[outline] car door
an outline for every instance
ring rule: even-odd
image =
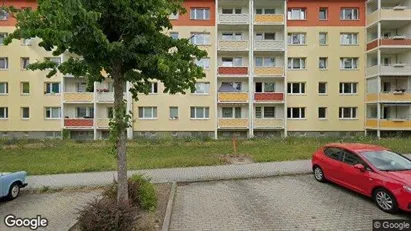
[[[372,188],[372,180],[370,176],[371,171],[372,171],[370,167],[356,154],[348,150],[344,150],[342,169],[341,169],[343,173],[341,174],[343,183],[346,187],[363,194],[368,194],[370,186]],[[364,165],[366,171],[363,172],[353,166],[357,164],[361,164]]]
[[[324,149],[325,158],[322,160],[324,164],[320,167],[322,167],[326,178],[339,184],[340,178],[339,174],[343,158],[343,153],[341,149],[340,148],[332,147],[328,147]]]

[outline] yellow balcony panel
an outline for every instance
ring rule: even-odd
[[[93,102],[93,93],[87,92],[77,92],[73,93],[69,92],[65,92],[67,93],[64,93],[64,102]]]
[[[366,127],[369,128],[377,128],[378,124],[377,119],[367,119],[366,122]]]
[[[396,9],[393,8],[389,9],[381,9],[380,18],[380,20],[402,20],[411,21],[411,9],[407,8],[405,9]]]
[[[254,122],[254,128],[284,128],[284,121],[283,119],[269,118],[266,118],[262,119],[255,119]]]
[[[391,102],[395,101],[402,102],[410,102],[411,100],[411,94],[410,92],[406,92],[404,93],[400,92],[396,93],[397,92],[393,93],[381,93],[380,96],[380,101],[387,101]]]
[[[373,102],[378,100],[378,94],[376,93],[370,93],[372,94],[367,94],[366,97],[366,101],[369,102]]]
[[[284,15],[280,14],[276,14],[272,15],[255,15],[255,23],[262,24],[283,24],[284,22]]]
[[[401,119],[391,119],[387,120],[380,120],[380,128],[383,129],[387,129],[404,130],[410,130],[411,128],[411,120]]]
[[[368,26],[377,22],[378,21],[379,11],[377,10],[371,13],[366,16],[366,20],[367,22],[366,21],[367,26]]]
[[[247,103],[248,101],[248,93],[246,92],[226,92],[222,93],[218,93],[218,102],[223,103]]]
[[[255,75],[258,76],[282,76],[284,75],[284,71],[283,67],[255,67]]]
[[[245,51],[249,50],[249,41],[247,40],[242,40],[240,41],[219,41],[218,44],[218,49],[224,51]]]
[[[97,128],[109,128],[109,125],[110,119],[106,118],[102,119],[97,119],[96,124]]]
[[[220,118],[218,121],[218,127],[221,128],[248,128],[248,119],[236,118],[230,119],[232,118]]]

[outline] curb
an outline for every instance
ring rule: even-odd
[[[174,202],[176,190],[177,188],[177,183],[175,182],[173,182],[170,192],[170,194],[168,202],[164,219],[162,227],[162,231],[168,231],[171,221],[172,210]]]

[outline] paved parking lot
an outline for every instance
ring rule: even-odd
[[[170,229],[175,231],[218,230],[224,231],[233,230],[333,230],[372,230],[372,219],[403,219],[409,216],[404,213],[394,216],[381,211],[367,198],[329,183],[324,184],[316,182],[311,174],[301,176],[292,176],[244,180],[195,183],[178,186],[172,216]]]

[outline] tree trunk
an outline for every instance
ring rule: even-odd
[[[117,130],[116,132],[118,133],[115,141],[117,158],[117,172],[118,184],[117,201],[120,202],[128,202],[128,192],[127,169],[127,158],[126,154],[127,150],[126,143],[126,137],[125,133],[127,128],[124,126],[126,113],[127,113],[126,107],[123,101],[124,86],[125,82],[120,76],[114,77],[114,81],[113,85],[114,89],[114,116],[121,115],[120,118],[115,118]]]

